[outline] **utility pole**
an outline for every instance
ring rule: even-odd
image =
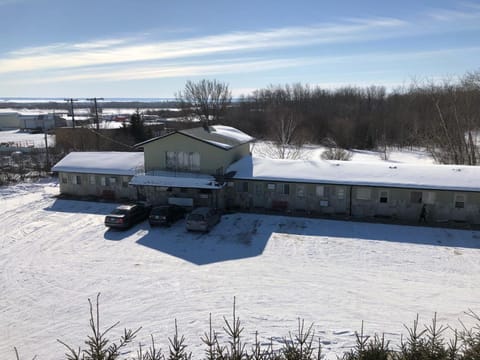
[[[45,167],[48,172],[50,170],[49,157],[48,142],[47,131],[45,121],[45,117],[43,120],[43,127],[44,135],[45,147],[46,163]],[[54,109],[53,116],[53,121],[55,124],[55,111]]]
[[[78,99],[75,99],[72,98],[68,99],[64,99],[64,101],[69,102],[70,102],[71,109],[72,123],[73,129],[75,129],[75,123],[74,110],[73,103],[74,101],[78,101]]]
[[[99,129],[99,120],[98,115],[97,100],[104,100],[104,98],[99,98],[95,97],[93,98],[87,98],[86,100],[95,102],[94,103],[95,115],[96,126],[97,132]]]
[[[94,103],[95,114],[96,128],[97,131],[96,136],[96,145],[97,151],[100,151],[100,147],[99,130],[99,120],[98,115],[97,100],[104,100],[103,98],[99,98],[95,97],[93,98],[87,98],[86,100],[95,102]]]

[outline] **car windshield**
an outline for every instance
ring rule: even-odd
[[[204,216],[200,214],[191,214],[188,216],[188,220],[195,221],[202,221],[204,220]]]
[[[168,212],[168,208],[154,208],[151,213],[151,214],[156,215],[160,215],[169,213]]]
[[[112,211],[112,214],[115,215],[124,215],[128,213],[128,210],[124,209],[116,209]]]

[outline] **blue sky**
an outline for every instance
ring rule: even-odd
[[[186,80],[213,79],[228,83],[235,97],[269,85],[299,83],[326,88],[336,88],[348,85],[358,86],[383,85],[390,89],[417,81],[433,81],[460,76],[469,71],[480,70],[480,1],[422,1],[416,0],[392,1],[382,0],[347,1],[267,0],[221,1],[177,0],[169,2],[158,0],[0,0],[0,97],[170,97],[183,88]]]

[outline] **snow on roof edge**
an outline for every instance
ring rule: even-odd
[[[233,179],[238,180],[251,180],[268,182],[269,181],[275,182],[311,184],[326,185],[354,186],[375,187],[406,189],[431,190],[447,191],[478,192],[480,191],[480,187],[476,188],[470,187],[455,187],[451,186],[445,187],[425,184],[405,183],[380,183],[356,181],[344,181],[324,180],[306,179],[298,178],[298,179],[275,177],[249,177],[233,176]]]
[[[443,190],[476,192],[480,191],[480,186],[477,181],[480,177],[480,167],[453,165],[428,165],[384,163],[380,164],[319,160],[285,160],[257,158],[248,156],[229,166],[228,171],[234,171],[233,179],[302,183],[321,184],[334,184],[348,186],[364,186],[394,188],[405,188],[429,190]]]

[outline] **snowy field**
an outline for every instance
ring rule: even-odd
[[[0,143],[10,143],[14,146],[21,147],[26,147],[45,148],[45,134],[41,133],[37,134],[31,134],[27,132],[23,132],[19,130],[5,130],[0,132]],[[55,145],[55,135],[47,135],[47,141],[49,146],[51,147]]]
[[[230,318],[234,295],[237,302],[237,313],[245,325],[244,338],[253,341],[255,329],[263,338],[273,336],[277,339],[296,329],[298,317],[314,324],[330,360],[352,346],[363,319],[367,333],[385,332],[387,337],[398,343],[405,323],[410,326],[418,312],[422,324],[428,323],[436,311],[440,322],[460,327],[459,319],[471,326],[470,319],[462,313],[470,308],[480,314],[480,232],[435,228],[401,226],[247,214],[224,215],[220,224],[207,235],[186,233],[183,220],[168,229],[151,229],[146,221],[124,232],[107,230],[103,224],[104,216],[114,208],[115,204],[62,200],[55,198],[59,191],[58,183],[51,181],[0,188],[1,211],[0,216],[0,359],[14,359],[13,346],[18,346],[22,358],[30,359],[36,353],[39,360],[59,359],[65,351],[58,338],[74,346],[82,345],[88,331],[88,299],[101,292],[102,323],[106,326],[121,321],[117,334],[125,327],[143,327],[136,341],[148,342],[151,333],[165,351],[168,336],[173,336],[175,318],[193,353],[204,356],[200,337],[208,327],[209,312],[216,328],[221,330],[223,316]]]

